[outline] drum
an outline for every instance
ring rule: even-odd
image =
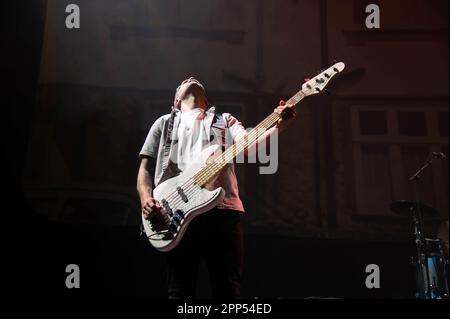
[[[443,246],[441,240],[434,240],[426,239],[426,254],[422,255],[421,261],[415,263],[416,265],[416,281],[417,287],[416,294],[416,298],[421,299],[449,299],[448,284],[448,268],[449,270],[448,258],[444,256],[442,248]]]

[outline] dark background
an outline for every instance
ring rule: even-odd
[[[165,297],[163,258],[139,233],[139,206],[134,187],[138,164],[138,153],[151,123],[160,115],[168,111],[176,85],[191,74],[204,82],[211,102],[241,118],[245,126],[255,126],[281,100],[297,92],[302,80],[341,60],[347,64],[346,72],[329,87],[333,95],[317,96],[303,102],[296,123],[280,137],[280,167],[276,175],[259,175],[256,164],[238,167],[241,194],[246,208],[246,265],[242,292],[244,297],[302,298],[311,296],[353,298],[412,298],[414,294],[414,271],[409,259],[414,253],[411,221],[389,212],[388,204],[395,199],[414,199],[406,179],[423,162],[430,151],[448,152],[448,1],[380,1],[382,29],[366,30],[364,6],[375,1],[226,1],[190,1],[188,7],[177,1],[80,1],[82,29],[69,31],[64,27],[66,1],[2,2],[2,74],[3,104],[2,128],[4,164],[2,224],[2,265],[5,269],[2,288],[9,294],[48,297]],[[432,237],[442,219],[448,219],[448,163],[439,162],[423,177],[421,193],[425,201],[439,210],[439,215],[426,222],[427,234]],[[64,286],[66,264],[77,263],[81,270],[81,289],[69,290]],[[381,289],[371,291],[365,287],[365,266],[374,263],[381,268]],[[199,295],[209,297],[206,270],[201,268]]]

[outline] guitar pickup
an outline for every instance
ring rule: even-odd
[[[188,199],[182,188],[179,185],[177,188],[177,191],[183,201],[186,203],[188,202]]]
[[[169,216],[172,216],[173,215],[172,210],[170,207],[168,202],[166,201],[168,200],[162,199],[161,202],[162,205],[166,212],[167,212]]]

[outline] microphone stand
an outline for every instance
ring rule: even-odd
[[[435,159],[435,158],[440,157],[439,154],[436,154],[436,156],[433,152],[429,157],[425,164],[415,173],[409,178],[409,181],[418,181],[421,177],[422,172],[427,168],[432,165],[432,164]]]
[[[421,271],[423,275],[423,268],[425,268],[426,278],[425,299],[432,299],[432,283],[430,283],[430,278],[428,262],[427,257],[428,253],[426,249],[425,241],[423,235],[423,221],[420,203],[419,186],[419,182],[423,172],[429,167],[438,156],[432,153],[428,158],[425,164],[416,172],[408,179],[413,183],[413,189],[416,201],[416,208],[413,212],[414,229],[415,239],[417,254],[417,262],[419,263]]]

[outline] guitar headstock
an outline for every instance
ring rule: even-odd
[[[315,77],[309,80],[302,85],[302,91],[305,96],[317,94],[322,92],[332,77],[341,72],[342,72],[345,67],[345,64],[341,62],[335,64]]]

